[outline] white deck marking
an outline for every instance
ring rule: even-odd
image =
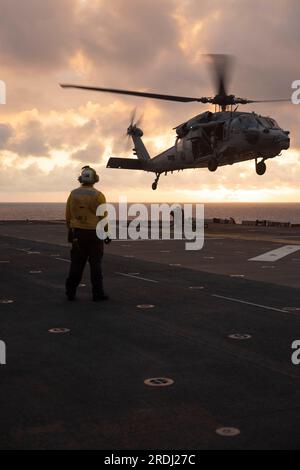
[[[124,273],[118,272],[114,273],[116,274],[127,277],[138,279],[150,282],[157,283],[159,282],[156,280],[151,279],[131,274]]]
[[[276,261],[297,251],[300,250],[300,245],[286,245],[277,249],[269,251],[261,255],[249,259],[248,261],[255,261],[272,262]]]
[[[233,298],[215,294],[212,294],[213,297],[215,297],[226,300],[254,306],[270,310],[277,311],[283,313],[287,313],[285,310],[263,305],[250,302],[239,299]]]
[[[58,257],[55,258],[55,259],[70,263],[70,260]]]

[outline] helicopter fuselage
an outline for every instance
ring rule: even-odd
[[[146,170],[157,172],[166,172],[191,168],[202,168],[207,167],[213,171],[218,167],[248,160],[261,158],[263,161],[276,156],[283,150],[288,149],[290,144],[289,132],[281,129],[274,119],[253,113],[227,111],[214,113],[207,111],[176,127],[177,135],[175,145],[167,150],[146,162]]]

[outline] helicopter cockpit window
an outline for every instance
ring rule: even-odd
[[[176,149],[178,152],[182,152],[183,150],[183,139],[179,138],[178,137],[176,144]]]
[[[241,122],[241,126],[244,130],[245,129],[257,128],[257,122],[255,118],[253,116],[249,115],[245,115],[240,117]]]
[[[260,116],[259,118],[259,122],[265,127],[268,128],[270,127],[268,122],[266,118]]]
[[[259,117],[259,120],[262,125],[267,128],[272,128],[279,129],[279,125],[278,124],[273,118],[263,117]]]
[[[243,129],[257,128],[257,122],[255,118],[253,116],[249,115],[250,116],[244,115],[245,116],[242,115],[232,120],[231,127],[232,131]]]
[[[267,122],[268,121],[270,128],[277,128],[278,130],[279,126],[278,123],[272,118],[266,118]]]
[[[241,119],[238,117],[234,119],[233,120],[231,123],[231,129],[232,131],[239,130],[241,127]]]

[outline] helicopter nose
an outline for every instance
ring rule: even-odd
[[[290,140],[289,136],[290,132],[288,131],[283,131],[282,134],[282,139],[281,143],[282,145],[282,149],[286,149],[285,150],[289,148],[290,144]]]
[[[282,146],[283,151],[285,148],[285,150],[289,148],[290,146],[290,139],[286,134],[285,136],[282,140],[281,142]]]
[[[279,135],[277,137],[275,141],[275,144],[281,146],[279,147],[283,150],[287,150],[290,146],[290,144],[289,131],[281,131]]]

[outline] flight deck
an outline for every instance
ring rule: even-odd
[[[111,298],[108,302],[94,303],[91,299],[88,269],[78,291],[78,299],[72,303],[65,299],[64,284],[69,265],[69,249],[64,225],[60,223],[24,222],[2,222],[0,226],[0,268],[1,272],[0,315],[0,339],[6,343],[6,364],[0,365],[0,398],[2,405],[0,431],[0,449],[298,449],[300,445],[299,427],[300,417],[300,366],[292,363],[292,343],[300,338],[299,268],[300,264],[300,228],[210,224],[206,227],[204,249],[186,252],[183,241],[175,240],[113,241],[105,250],[103,265],[105,290]]]

